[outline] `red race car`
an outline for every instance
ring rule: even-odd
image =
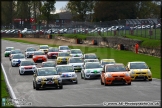
[[[53,47],[49,48],[47,55],[47,58],[50,59],[56,59],[58,55],[59,51],[60,50],[56,47]]]
[[[35,51],[32,58],[35,63],[38,61],[45,62],[47,61],[47,57],[45,53],[43,52],[45,51]]]

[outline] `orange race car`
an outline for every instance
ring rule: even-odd
[[[47,61],[47,57],[45,53],[43,52],[45,51],[35,51],[32,58],[34,62],[41,61],[42,62],[46,62]]]
[[[131,78],[129,73],[126,69],[124,65],[125,64],[120,63],[116,63],[114,64],[108,64],[104,65],[103,72],[102,70],[101,77],[101,85],[105,85],[106,87],[106,85],[117,84],[126,84],[131,85]]]

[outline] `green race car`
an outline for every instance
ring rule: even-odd
[[[4,50],[4,55],[5,57],[9,57],[11,50],[14,50],[14,47],[6,47],[5,52]]]

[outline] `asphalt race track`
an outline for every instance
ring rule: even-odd
[[[105,86],[100,84],[100,79],[89,80],[85,80],[81,79],[80,74],[81,73],[77,73],[78,77],[78,84],[65,84],[62,90],[58,89],[51,89],[37,90],[33,89],[32,81],[34,76],[30,75],[24,75],[20,76],[18,72],[18,67],[11,67],[11,62],[10,62],[8,57],[4,57],[4,51],[6,47],[12,46],[18,49],[20,49],[24,52],[27,47],[31,46],[37,48],[38,48],[38,45],[33,45],[25,44],[14,42],[6,41],[2,40],[1,57],[1,62],[3,65],[6,73],[8,77],[9,82],[14,92],[17,99],[21,99],[25,98],[26,102],[31,102],[31,106],[51,107],[80,106],[88,107],[89,106],[97,106],[95,107],[101,106],[99,107],[104,106],[103,103],[106,104],[106,107],[108,103],[104,103],[105,102],[126,102],[124,101],[133,102],[137,102],[149,101],[154,102],[152,101],[159,102],[160,102],[161,105],[161,85],[161,81],[158,79],[154,79],[151,81],[132,81],[132,85],[121,85]],[[39,67],[41,63],[37,63],[37,67]]]

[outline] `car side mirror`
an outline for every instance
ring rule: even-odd
[[[62,73],[59,73],[60,76]]]
[[[102,72],[103,73],[105,73],[104,69]]]
[[[151,69],[151,67],[148,68]]]
[[[128,71],[130,71],[130,69],[128,68],[125,69]]]
[[[17,65],[20,66],[20,64]]]

